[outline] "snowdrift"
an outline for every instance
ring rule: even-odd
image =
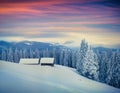
[[[84,77],[77,74],[75,70],[76,69],[69,68],[64,66],[56,65],[53,67],[49,66],[31,65],[22,65],[9,62],[0,61],[0,93],[120,93],[120,89],[115,88],[92,80],[90,80]]]

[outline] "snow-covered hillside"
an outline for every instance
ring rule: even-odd
[[[31,65],[22,65],[8,62],[0,61],[0,93],[120,93],[120,89],[115,88],[92,80],[90,80],[82,76],[78,75],[74,69],[63,66],[56,65],[53,67],[49,66]]]

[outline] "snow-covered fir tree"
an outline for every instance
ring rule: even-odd
[[[20,53],[16,47],[14,54],[14,62],[19,63],[20,57],[19,53]]]
[[[35,58],[40,58],[41,57],[39,49],[36,48],[35,51]]]
[[[106,82],[107,74],[108,67],[107,64],[108,66],[108,61],[107,52],[105,51],[100,54],[102,55],[98,54],[97,54],[99,57],[99,61],[98,59],[99,63],[99,81],[106,83],[104,82]]]
[[[120,88],[120,53],[118,52],[114,52],[111,57],[109,61],[108,70],[108,74],[106,75],[108,75],[107,79],[107,83],[110,85]]]
[[[113,77],[112,78],[114,79],[114,83],[113,86],[120,88],[120,52],[118,50],[115,55],[115,59],[113,67],[114,68],[113,73]]]
[[[7,61],[14,62],[13,58],[14,56],[12,48],[9,48],[7,56]]]
[[[64,58],[63,63],[64,66],[68,66],[69,64],[69,54],[68,50],[65,50]]]
[[[23,58],[23,53],[22,48],[19,52],[20,56],[20,58]]]
[[[49,57],[50,55],[49,54],[49,50],[47,49],[43,51],[43,57]]]
[[[77,56],[77,51],[76,50],[72,50],[72,56],[71,54],[72,58],[71,60],[72,62],[72,67],[75,68],[76,68]]]
[[[68,50],[68,55],[69,53],[68,58],[69,58],[68,62],[68,66],[71,67],[72,67],[72,51],[70,50]]]
[[[58,57],[57,52],[57,50],[54,48],[52,52],[54,52],[52,54],[55,59],[54,61],[57,65],[58,64],[58,60],[57,55]]]
[[[84,56],[82,63],[83,61],[83,67],[82,74],[87,77],[95,80],[98,80],[98,73],[99,75],[98,68],[99,68],[98,64],[98,60],[97,55],[93,52],[94,51],[90,48],[89,47],[86,53],[85,58]]]
[[[28,58],[28,53],[27,49],[24,49],[23,52],[23,58]]]
[[[33,52],[34,53],[32,49],[31,48],[29,54],[30,58],[33,58],[33,54],[34,56]]]
[[[64,57],[65,53],[63,49],[60,53],[60,65],[63,65]]]
[[[81,43],[80,49],[77,54],[77,61],[76,68],[79,73],[82,74],[83,70],[84,58],[88,49],[88,43],[84,40],[82,40]]]
[[[111,68],[114,66],[112,66],[115,59],[114,60],[115,53],[116,52],[112,53],[108,58],[107,69],[107,74],[106,83],[109,84],[111,82],[112,72],[113,69]],[[108,51],[107,54],[109,53]]]
[[[3,49],[2,48],[1,60],[5,60],[6,62],[7,58],[7,54],[5,50]]]

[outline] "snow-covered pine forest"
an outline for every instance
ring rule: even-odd
[[[79,73],[80,74],[84,76],[97,81],[102,82],[115,87],[120,88],[120,51],[118,50],[114,50],[114,51],[111,49],[105,51],[97,50],[96,50],[89,46],[87,42],[84,40],[82,40],[80,46],[80,48],[78,49],[63,48],[59,49],[59,50],[55,48],[51,49],[45,48],[47,49],[40,50],[42,49],[32,48],[25,48],[19,49],[16,47],[17,48],[9,47],[8,49],[4,49],[4,47],[1,51],[0,58],[0,60],[10,61],[11,62],[19,63],[20,58],[33,58],[50,57],[54,57],[55,59],[55,63],[57,64],[66,66],[76,68]]]

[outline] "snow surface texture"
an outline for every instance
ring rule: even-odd
[[[24,65],[12,63],[8,62],[0,61],[0,93],[120,93],[120,89],[115,88],[92,80],[90,80],[84,77],[77,74],[75,69],[70,68],[63,66],[56,65],[53,67],[49,66],[31,65]]]

